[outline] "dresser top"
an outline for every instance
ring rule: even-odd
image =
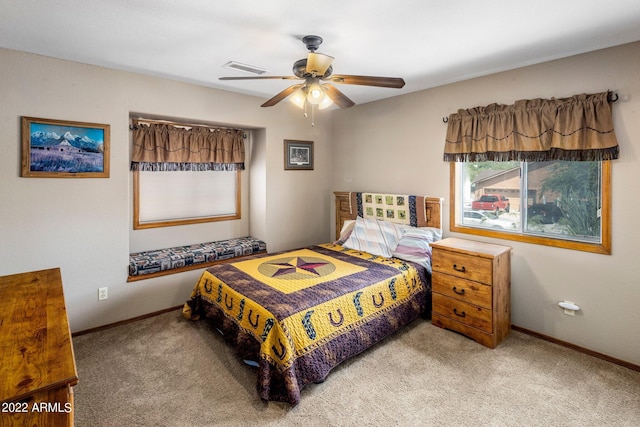
[[[440,248],[455,252],[477,256],[482,256],[495,257],[512,250],[513,249],[509,246],[500,245],[470,240],[451,237],[429,244],[434,248]]]
[[[0,402],[18,400],[37,392],[58,388],[64,385],[75,385],[78,381],[64,299],[60,270],[56,268],[47,270],[31,272],[0,277],[0,379]]]

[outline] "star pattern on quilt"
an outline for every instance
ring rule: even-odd
[[[276,270],[271,277],[275,277],[295,273],[311,274],[317,276],[321,275],[316,269],[328,264],[327,262],[312,261],[310,262],[301,257],[295,257],[288,262],[280,262],[270,263],[268,264],[276,268]]]

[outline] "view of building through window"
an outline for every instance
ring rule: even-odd
[[[473,162],[457,164],[458,172],[457,189],[459,211],[456,215],[456,223],[460,225],[508,232],[593,243],[601,243],[602,162],[549,161],[545,162]]]

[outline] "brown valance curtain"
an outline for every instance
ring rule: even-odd
[[[583,94],[561,99],[542,99],[520,100],[511,105],[491,104],[487,106],[461,110],[449,116],[444,155],[444,160],[450,162],[511,161],[543,161],[558,160],[581,161],[598,161],[618,159],[619,149],[613,127],[610,92],[595,94]]]
[[[151,123],[147,125],[134,121],[132,126],[133,132],[133,149],[131,165],[131,170],[157,171],[185,171],[233,170],[244,169],[245,152],[244,148],[243,131],[237,129],[215,128],[194,126],[186,128],[162,123]]]

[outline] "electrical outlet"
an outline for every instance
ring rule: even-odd
[[[98,300],[104,300],[108,299],[108,289],[107,287],[103,287],[98,289]]]

